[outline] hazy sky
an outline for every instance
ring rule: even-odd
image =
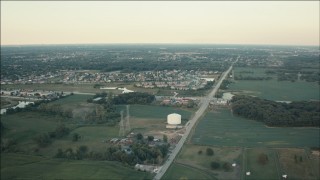
[[[130,2],[98,1],[94,2],[82,1],[78,2],[74,1],[62,2],[63,1],[31,2],[18,1],[14,2],[1,1],[1,45],[16,44],[60,44],[91,43],[201,43],[224,44],[277,44],[300,45],[319,45],[319,1],[299,2],[295,1],[271,2],[244,1],[232,2],[206,1],[198,2],[192,1],[180,2],[159,1],[149,2],[144,1]]]

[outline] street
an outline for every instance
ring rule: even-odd
[[[173,161],[176,157],[177,153],[178,154],[186,140],[190,133],[192,129],[196,123],[203,114],[207,108],[212,97],[214,97],[214,96],[218,90],[222,82],[227,76],[229,74],[233,67],[233,64],[237,62],[239,58],[239,56],[236,61],[230,66],[228,70],[224,72],[218,82],[210,93],[204,98],[202,100],[201,106],[195,114],[193,118],[189,121],[191,123],[187,126],[186,127],[186,131],[185,133],[180,140],[171,154],[168,158],[168,159],[163,165],[160,170],[156,175],[154,178],[154,180],[160,180],[165,173],[168,169]]]

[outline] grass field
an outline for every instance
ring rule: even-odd
[[[320,178],[320,153],[319,150],[317,154],[312,154],[309,156],[311,163],[312,168],[313,166],[314,172],[313,170],[314,174],[318,177],[319,180]]]
[[[43,133],[54,130],[60,121],[63,121],[63,119],[59,117],[51,116],[44,114],[36,112],[21,112],[15,114],[9,115],[5,115],[1,117],[1,120],[4,125],[5,129],[6,127],[5,133],[3,137],[6,138],[11,138],[15,139],[19,142],[30,142],[32,138],[33,137],[38,134]]]
[[[80,95],[74,94],[76,95],[71,95],[67,97],[51,102],[51,104],[60,104],[64,106],[76,106],[82,103],[87,103],[87,99],[94,97],[91,95]]]
[[[240,74],[244,76],[251,76],[264,77],[268,76],[275,77],[271,80],[240,80],[236,81],[229,86],[229,90],[238,92],[238,93],[251,95],[266,99],[280,101],[289,101],[312,100],[319,100],[320,96],[319,92],[320,88],[319,84],[314,82],[298,81],[294,82],[284,81],[277,81],[277,76],[264,74],[267,69],[263,68],[244,68],[236,67],[234,71],[235,75],[236,76]],[[240,73],[243,71],[250,71],[254,73],[250,74],[244,73],[246,74]]]
[[[89,126],[79,127],[75,129],[67,136],[61,139],[55,140],[50,146],[43,148],[41,148],[37,154],[49,157],[53,157],[57,152],[60,147],[63,151],[64,150],[68,148],[72,148],[74,150],[76,150],[79,146],[84,145],[88,147],[89,151],[98,152],[103,152],[107,149],[105,148],[109,145],[105,142],[111,139],[111,138],[118,137],[119,130],[119,126],[111,127],[107,126],[103,126],[99,125],[101,126]],[[72,137],[73,133],[78,133],[81,137],[81,139],[76,142],[72,142]]]
[[[197,168],[202,170],[213,176],[218,179],[240,179],[241,168],[242,166],[242,162],[241,158],[242,148],[220,147],[201,146],[188,144],[183,147],[176,161],[181,164],[189,165],[191,167]],[[224,163],[236,163],[236,167],[232,167],[229,171],[225,171],[222,167]],[[209,164],[214,161],[220,163],[220,168],[213,170]],[[212,148],[214,152],[213,156],[206,155],[206,148]],[[201,154],[197,153],[202,150]]]
[[[248,180],[253,179],[266,180],[281,179],[282,175],[286,174],[289,179],[303,179],[314,180],[319,179],[320,163],[319,165],[320,156],[313,156],[307,149],[289,148],[279,148],[257,147],[252,148],[232,147],[217,147],[203,146],[191,144],[186,144],[182,149],[175,161],[164,176],[164,179],[178,179],[182,178],[193,179],[197,179],[196,176],[202,179],[227,179],[225,180],[234,179],[244,179]],[[230,171],[226,171],[222,168],[223,162],[236,163],[236,167],[232,167]],[[268,156],[268,161],[264,164],[258,161],[259,157],[262,153]],[[220,169],[212,170],[209,163],[213,161],[220,163]],[[212,148],[214,152],[214,156],[207,156],[205,153],[208,147]],[[252,173],[247,177],[246,172]],[[297,157],[297,162],[295,162],[295,154]],[[201,150],[203,154],[197,154]],[[300,162],[300,155],[302,159]]]
[[[210,180],[215,179],[215,178],[202,171],[201,170],[190,167],[189,166],[176,163],[173,163],[167,171],[165,175],[164,175],[162,179],[165,180],[173,180],[186,179],[191,180],[195,179],[199,180],[204,179]]]
[[[235,77],[238,77],[240,75],[244,76],[248,76],[252,77],[250,76],[261,77],[277,77],[274,75],[269,75],[265,73],[267,69],[268,70],[271,70],[267,68],[256,68],[240,67],[235,67],[234,69],[234,73]],[[249,72],[251,73],[248,73]]]
[[[153,119],[160,119],[165,120],[167,119],[167,115],[171,113],[177,113],[181,115],[183,120],[184,118],[189,119],[192,113],[192,110],[183,110],[178,108],[161,106],[140,105],[130,105],[129,110],[130,108],[130,116],[148,119],[148,118]],[[126,113],[126,107],[121,105],[116,108],[120,111],[120,110],[124,110],[124,113]]]
[[[117,162],[103,161],[86,161],[82,160],[77,161],[69,160],[52,159],[35,156],[24,155],[20,154],[7,154],[1,153],[1,179],[89,179],[87,180],[96,179],[150,179],[152,178],[151,174],[137,171],[131,168],[123,166],[123,165]]]
[[[282,172],[283,174],[287,174],[290,179],[317,179],[317,176],[319,176],[319,167],[320,165],[312,164],[311,163],[309,159],[307,157],[304,149],[279,149],[278,152],[279,159],[281,166]]]
[[[280,101],[290,101],[313,100],[320,100],[319,93],[319,85],[315,83],[301,81],[297,82],[293,82],[283,81],[282,82],[275,80],[261,81],[257,81],[241,80],[234,83],[230,84],[229,90],[234,91],[239,91],[243,94],[251,95],[266,99]]]
[[[252,173],[248,176],[245,176],[245,179],[251,179],[255,180],[258,179],[273,180],[280,179],[281,175],[279,173],[279,166],[277,163],[277,158],[276,154],[273,150],[269,149],[263,149],[255,148],[253,149],[247,149],[245,152],[245,172],[249,172]],[[258,162],[258,158],[261,153],[266,154],[268,157],[268,161],[264,165]]]
[[[225,146],[242,147],[320,147],[319,142],[319,128],[299,128],[289,127],[285,128],[275,127],[266,127],[263,123],[235,116],[234,117],[228,109],[219,109],[215,112],[208,112],[200,121],[191,139],[192,143],[203,145]]]

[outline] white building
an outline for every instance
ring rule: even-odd
[[[207,82],[211,81],[212,82],[216,79],[214,78],[201,78],[201,80],[205,80]]]
[[[176,113],[171,113],[173,114],[169,114],[167,117],[167,123],[168,123],[166,127],[166,128],[173,129],[178,128],[182,128],[181,124],[180,126],[181,122],[181,115]]]

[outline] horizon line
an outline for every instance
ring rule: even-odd
[[[45,44],[40,43],[36,43],[34,44],[1,44],[1,47],[12,46],[52,46],[71,45],[241,45],[246,46],[244,45],[255,46],[302,46],[319,47],[320,45],[320,44],[316,45],[302,44],[259,44],[249,43],[245,44],[237,43],[231,44],[233,43],[57,43],[49,44],[51,43]]]

